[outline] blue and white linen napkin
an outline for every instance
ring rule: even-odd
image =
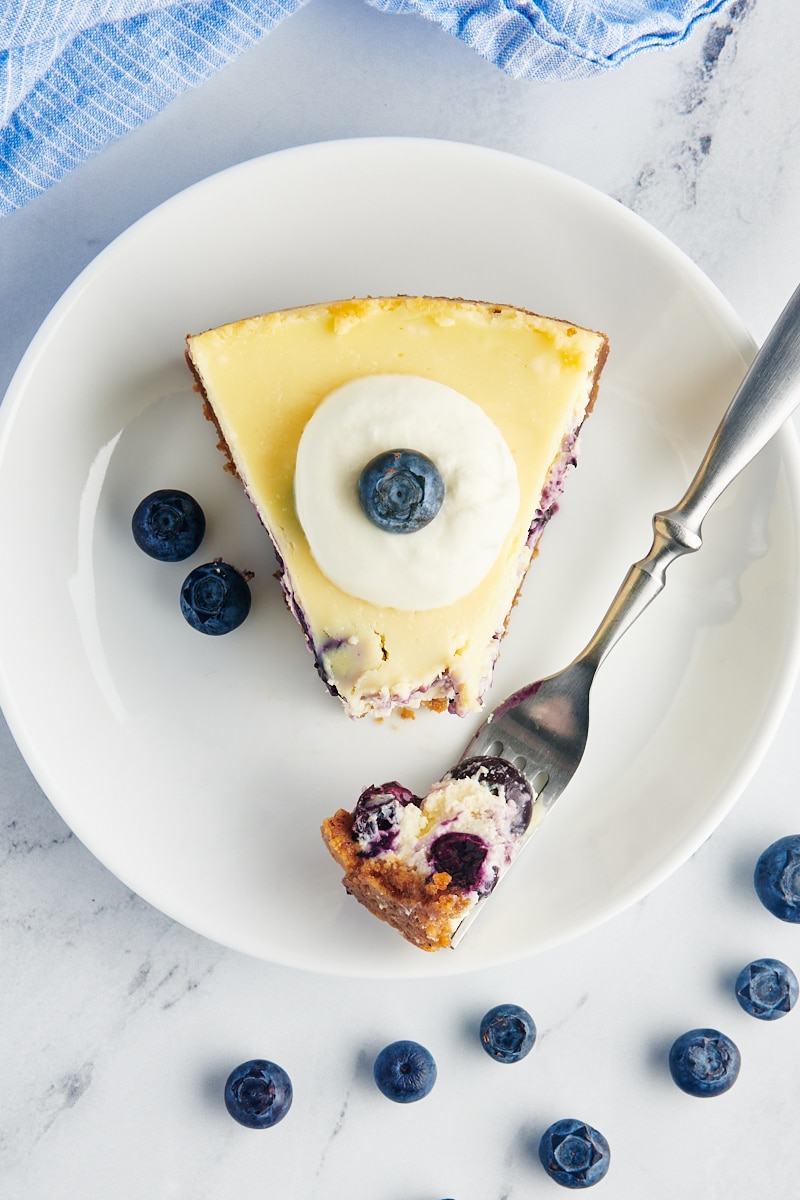
[[[20,207],[103,146],[149,119],[183,91],[195,86],[250,47],[308,0],[197,0],[178,4],[173,0],[0,0],[0,216]],[[503,0],[365,0],[379,11],[427,18],[515,78],[546,80],[581,78],[620,64],[641,50],[674,44],[684,38],[698,21],[720,9],[726,0]]]

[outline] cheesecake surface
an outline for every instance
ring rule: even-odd
[[[278,311],[238,321],[187,338],[187,359],[231,463],[275,545],[284,597],[303,630],[322,680],[353,717],[413,711],[421,705],[462,714],[480,708],[514,601],[574,456],[579,428],[593,404],[608,347],[605,335],[505,305],[432,297],[393,296],[347,300]],[[346,576],[334,581],[315,555],[299,515],[295,492],[298,455],[306,427],[330,395],[359,381],[383,380],[400,377],[406,393],[417,380],[458,394],[483,414],[506,447],[515,477],[515,501],[490,562],[465,594],[436,606],[436,574],[445,580],[455,567],[436,555],[425,570],[435,599],[417,607],[384,590],[378,603],[349,588]],[[421,534],[385,534],[370,553],[375,579],[389,580],[399,541],[412,547]],[[334,460],[352,446],[352,433],[340,447],[332,431],[327,451]],[[381,443],[380,413],[370,436]],[[337,532],[324,535],[327,554]],[[386,451],[398,445],[388,429]],[[468,536],[458,552],[470,555]],[[433,420],[436,404],[425,402]],[[440,446],[447,426],[440,422]]]

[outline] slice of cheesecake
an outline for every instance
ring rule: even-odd
[[[274,543],[285,599],[305,635],[323,681],[351,715],[407,713],[421,706],[463,714],[480,707],[512,608],[543,529],[556,508],[566,472],[574,464],[578,432],[594,401],[608,346],[605,335],[506,305],[432,297],[395,296],[347,300],[276,311],[187,337],[187,359],[225,452]],[[443,509],[425,528],[401,534],[377,527],[358,501],[359,473],[376,453],[403,449],[425,455],[440,467],[444,482]]]

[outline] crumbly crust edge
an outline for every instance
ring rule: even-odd
[[[451,879],[447,873],[439,872],[427,879],[390,855],[382,855],[371,858],[362,857],[352,835],[353,813],[341,809],[322,823],[321,831],[323,840],[334,859],[344,871],[343,884],[346,890],[373,915],[392,926],[408,941],[422,950],[433,951],[448,947],[454,930],[469,908],[478,902],[474,896],[449,890]]]

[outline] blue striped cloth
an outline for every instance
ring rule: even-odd
[[[166,0],[0,0],[0,216],[14,211],[109,142],[146,121],[186,89],[196,86],[225,64],[244,52],[308,0],[198,0],[181,4]],[[381,12],[426,17],[516,79],[577,79],[617,65],[641,50],[674,44],[684,38],[698,21],[720,9],[727,0],[598,0],[594,3],[561,0],[365,0]]]

